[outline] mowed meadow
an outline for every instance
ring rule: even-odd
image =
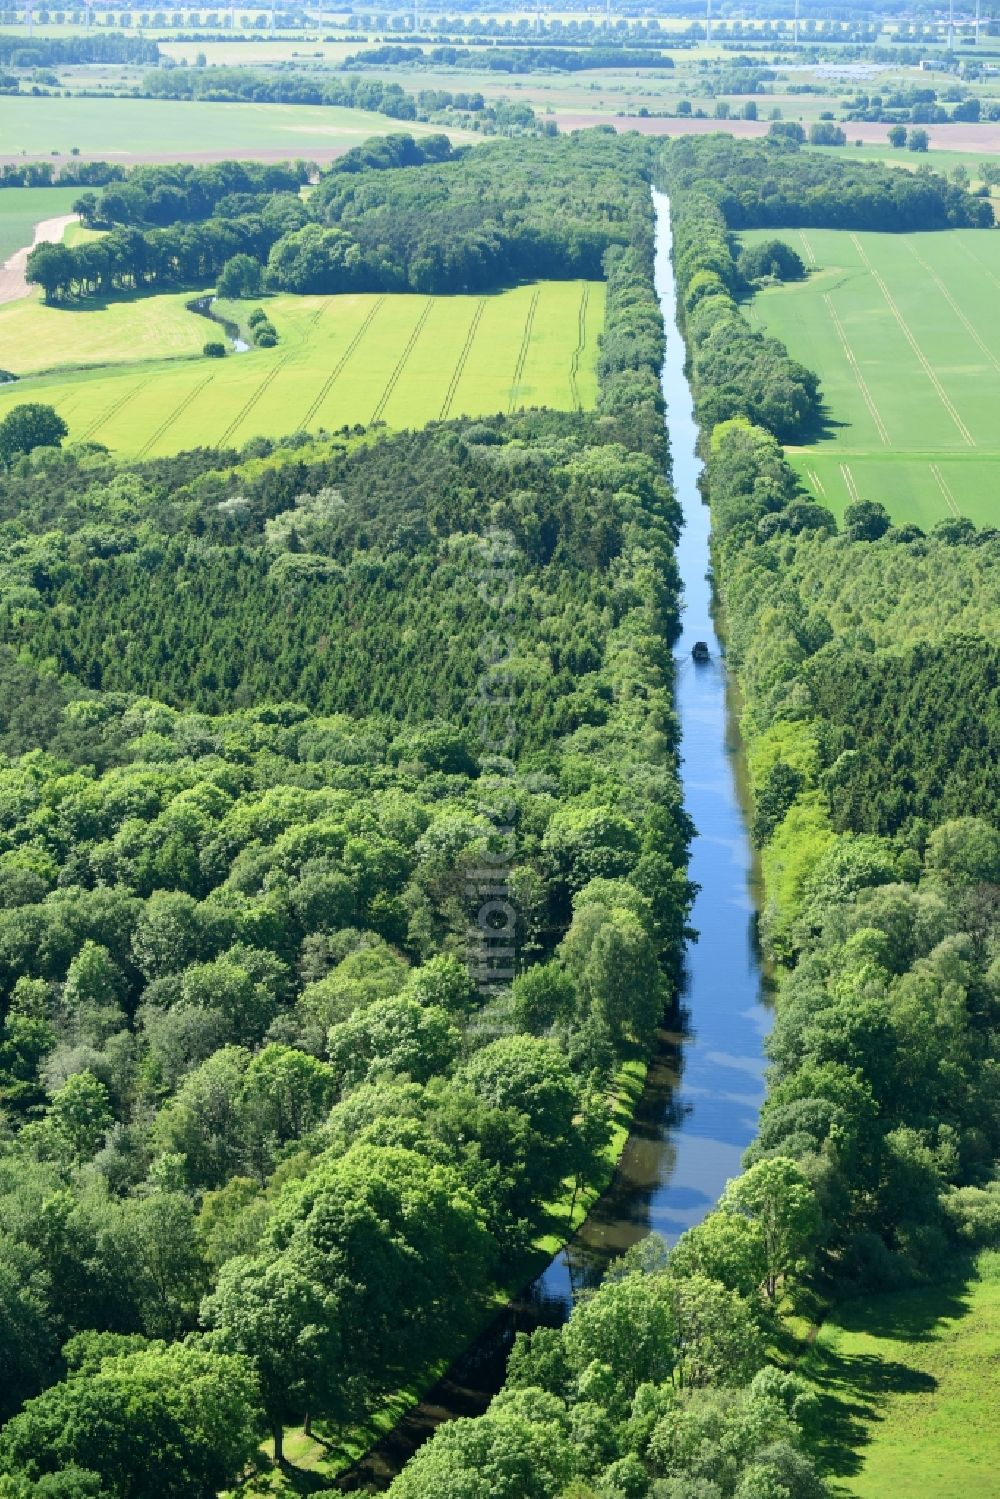
[[[890,1493],[933,1499],[994,1499],[1000,1467],[1000,1432],[995,1417],[995,1388],[990,1376],[1000,1344],[1000,1253],[984,1250],[965,1277],[951,1279],[946,1273],[938,1285],[871,1295],[846,1302],[825,1321],[799,1366],[819,1399],[812,1421],[839,1499],[882,1499]]]
[[[792,229],[745,233],[744,243],[779,236],[799,253],[810,272],[804,281],[761,290],[747,309],[755,325],[782,340],[793,357],[820,374],[828,424],[814,443],[787,451],[810,491],[839,514],[856,499],[883,502],[895,520],[927,528],[946,517],[967,516],[979,525],[996,525],[1000,510],[995,490],[1000,473],[1000,234],[974,230],[895,234]]]
[[[279,336],[278,346],[210,360],[200,354],[205,342],[223,337],[221,328],[187,308],[192,294],[146,296],[66,308],[45,306],[35,299],[0,308],[0,368],[31,376],[0,388],[0,414],[28,399],[52,404],[67,421],[71,440],[93,440],[125,455],[156,456],[202,445],[239,445],[251,438],[380,421],[395,429],[460,415],[483,415],[533,405],[582,410],[595,404],[597,344],[604,317],[604,283],[574,282],[535,283],[493,295],[440,297],[419,295],[274,296],[264,303]],[[218,312],[240,324],[253,304],[219,303]]]

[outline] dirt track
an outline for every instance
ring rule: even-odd
[[[0,270],[0,304],[16,301],[28,295],[31,289],[25,278],[25,269],[28,256],[31,250],[41,243],[59,243],[68,225],[77,221],[79,215],[71,214],[42,221],[35,226],[32,244],[15,252]]]

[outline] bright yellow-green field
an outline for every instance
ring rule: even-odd
[[[816,1418],[817,1433],[836,1494],[864,1499],[995,1499],[1000,1489],[1000,1424],[997,1420],[997,1393],[1000,1388],[1000,1253],[982,1253],[975,1274],[966,1284],[879,1295],[848,1303],[821,1327],[814,1347],[802,1366],[821,1399]]]
[[[206,339],[213,335],[208,321],[186,309],[192,293],[116,300],[79,305],[45,306],[39,294],[0,307],[0,368],[22,375],[80,366],[130,363],[150,356],[153,350],[166,357],[200,355]]]
[[[790,353],[820,376],[829,424],[817,441],[788,451],[809,490],[839,514],[854,498],[883,502],[896,521],[911,521],[925,528],[959,513],[984,526],[997,524],[1000,471],[1000,232],[980,230],[893,234],[808,229],[752,232],[743,238],[780,237],[793,246],[810,270],[807,280],[759,292],[749,307],[752,322],[784,341]]]
[[[39,376],[0,387],[0,417],[13,405],[30,400],[52,404],[69,424],[70,440],[94,439],[125,455],[155,456],[201,445],[241,445],[250,438],[382,420],[391,427],[415,426],[436,418],[488,414],[536,404],[567,409],[592,407],[596,396],[596,354],[604,313],[604,283],[541,282],[490,296],[431,297],[415,295],[276,296],[265,303],[280,338],[279,346],[209,361],[199,353],[205,341],[221,337],[221,328],[185,310],[185,295],[138,298],[93,311],[53,309],[25,302],[0,310],[0,366],[18,372],[40,356],[33,347],[42,316],[53,330],[50,347],[72,352],[78,363],[103,364],[113,346],[133,363]],[[252,304],[222,304],[219,309],[239,322]],[[197,350],[195,357],[162,358],[165,347],[177,356]]]

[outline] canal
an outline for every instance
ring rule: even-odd
[[[763,1044],[769,1021],[755,939],[753,861],[740,792],[741,771],[732,694],[715,625],[710,578],[709,516],[698,487],[697,432],[681,334],[677,325],[668,199],[654,193],[657,225],[655,274],[667,336],[663,381],[674,488],[685,519],[677,556],[684,590],[683,631],[676,650],[675,702],[680,721],[684,803],[696,826],[689,873],[700,888],[690,920],[699,938],[687,948],[682,1002],[670,1028],[663,1030],[626,1146],[612,1181],[575,1236],[384,1439],[335,1484],[344,1491],[380,1492],[441,1421],[482,1412],[503,1382],[507,1354],[517,1331],[565,1321],[580,1289],[597,1283],[610,1260],[652,1231],[671,1241],[707,1215],[728,1180],[739,1172],[742,1153],[754,1136],[763,1092]],[[698,641],[708,646],[708,660],[695,662],[691,652]]]

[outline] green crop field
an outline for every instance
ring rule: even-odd
[[[995,1415],[997,1367],[1000,1356],[1000,1254],[983,1253],[977,1274],[966,1283],[878,1295],[849,1302],[824,1324],[801,1370],[810,1380],[820,1400],[814,1419],[821,1450],[837,1494],[879,1499],[895,1493],[908,1499],[995,1499],[1000,1471],[1000,1430]]]
[[[0,189],[0,266],[18,250],[32,243],[34,226],[44,220],[69,214],[72,210],[72,204],[81,191],[78,187],[28,188],[10,187]]]
[[[66,306],[46,306],[39,293],[0,307],[0,368],[21,376],[77,366],[133,363],[154,350],[166,357],[199,355],[212,330],[206,319],[186,309],[192,293],[113,299]]]
[[[400,129],[400,122],[379,114],[339,107],[108,98],[6,96],[0,96],[0,152],[6,156],[55,152],[65,155],[77,147],[83,157],[101,157],[111,160],[150,154],[175,160],[206,153],[252,156],[261,152],[297,158],[315,150],[348,149],[367,138]],[[406,129],[412,134],[440,133],[441,127],[407,122]],[[453,139],[482,139],[464,132],[447,131]]]
[[[819,440],[788,452],[812,493],[839,513],[855,498],[882,502],[895,519],[927,527],[950,515],[966,515],[979,524],[996,524],[1000,513],[996,493],[1000,472],[1000,234],[971,230],[899,235],[813,230],[780,232],[811,269],[806,281],[763,290],[748,308],[753,322],[783,340],[793,356],[820,375],[829,421]],[[747,240],[773,236],[774,230],[745,235]]]
[[[184,308],[184,295],[138,298],[91,310],[48,309],[31,302],[0,309],[0,348],[5,348],[4,321],[64,320],[67,331],[58,338],[82,363],[113,337],[134,361],[115,370],[102,367],[28,378],[0,388],[0,416],[17,403],[35,399],[55,406],[68,422],[71,440],[94,439],[123,454],[160,455],[203,444],[242,444],[250,438],[382,420],[396,428],[448,416],[487,414],[533,404],[565,408],[591,407],[596,397],[596,353],[604,312],[603,283],[545,282],[490,296],[431,297],[414,295],[277,296],[265,304],[281,340],[276,348],[215,359],[161,356],[171,338],[175,350],[192,335],[196,349],[222,331]],[[246,315],[251,304],[225,303],[219,308],[236,322]],[[161,357],[142,358],[155,348]]]

